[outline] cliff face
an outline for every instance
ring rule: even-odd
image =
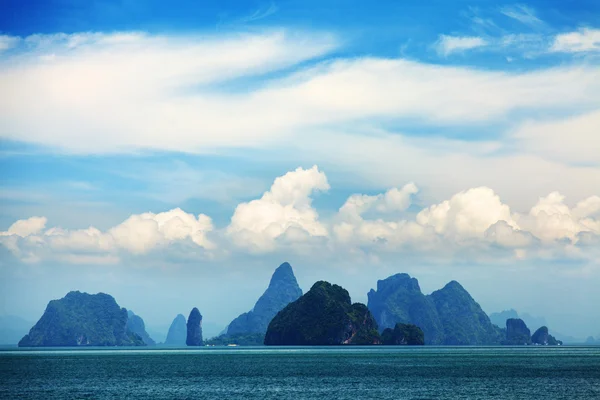
[[[348,292],[340,286],[323,281],[319,281],[303,296],[288,305],[276,315],[270,323],[265,336],[265,345],[330,345],[353,344],[378,344],[380,340],[377,328],[377,323],[365,305],[358,303],[352,304]]]
[[[172,323],[169,329],[165,343],[166,345],[175,346],[182,346],[186,345],[187,333],[187,326],[185,317],[181,314],[178,314]]]
[[[63,299],[50,301],[43,315],[31,330],[19,343],[19,347],[50,346],[141,346],[145,345],[141,337],[127,329],[128,316],[126,309],[120,308],[112,296],[102,293],[93,295],[79,292],[69,292]]]
[[[492,324],[489,318],[479,305],[461,285],[457,281],[452,281],[443,288],[432,293],[429,297],[433,300],[444,329],[444,337],[443,344],[448,345],[488,345],[499,344],[503,338],[503,334],[499,328]]]
[[[298,285],[292,269],[289,263],[285,262],[278,267],[273,274],[268,287],[264,293],[258,300],[252,310],[239,316],[230,323],[227,330],[227,335],[232,336],[250,333],[265,333],[270,322],[277,313],[287,305],[302,296],[302,291]]]
[[[426,344],[444,344],[444,328],[433,301],[422,293],[417,280],[406,274],[396,274],[386,279],[377,281],[377,290],[371,290],[368,294],[368,307],[374,316],[380,329],[394,328],[396,323],[413,324],[418,326],[424,331]]]
[[[197,308],[193,308],[188,318],[187,323],[187,327],[186,346],[203,346],[202,327],[202,316]]]
[[[130,309],[128,311],[127,329],[132,332],[138,335],[143,341],[147,345],[156,345],[155,341],[150,337],[145,328],[145,324],[142,318],[134,313]]]
[[[530,331],[522,319],[508,319],[506,322],[506,338],[501,344],[508,345],[526,345],[531,344],[531,338]]]
[[[397,323],[394,328],[387,328],[382,332],[381,341],[383,345],[424,345],[424,333],[417,325]]]

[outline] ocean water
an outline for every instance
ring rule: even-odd
[[[172,349],[58,349],[34,351],[0,350],[0,398],[15,399],[153,399],[270,399],[587,399],[600,399],[600,347],[428,347],[228,348]]]

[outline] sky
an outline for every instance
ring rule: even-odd
[[[379,280],[402,271],[417,277],[425,294],[458,280],[488,313],[512,308],[545,318],[551,330],[579,337],[600,334],[600,97],[600,3],[592,0],[515,2],[493,1],[279,1],[275,2],[120,0],[0,0],[0,315],[17,315],[36,322],[49,300],[63,297],[70,290],[111,293],[120,305],[143,317],[150,329],[165,331],[175,316],[198,306],[206,324],[223,328],[237,315],[252,308],[278,264],[289,260],[304,292],[321,278],[344,286],[355,301],[366,302],[366,294]]]

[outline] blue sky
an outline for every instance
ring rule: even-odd
[[[274,267],[290,260],[304,290],[318,279],[329,279],[348,288],[354,299],[362,302],[377,280],[397,272],[408,272],[420,279],[423,289],[433,291],[452,279],[460,280],[488,312],[511,308],[545,317],[560,332],[582,336],[600,332],[599,319],[593,320],[600,281],[600,4],[595,1],[492,2],[488,1],[379,2],[297,1],[258,2],[134,1],[4,1],[0,3],[0,236],[1,314],[19,314],[35,321],[49,300],[74,289],[107,292],[158,328],[196,305],[213,324],[222,326],[252,305],[265,287]],[[549,308],[546,299],[558,297],[570,300]]]

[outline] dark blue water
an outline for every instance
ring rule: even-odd
[[[338,348],[210,348],[194,350],[78,350],[0,351],[0,398],[18,399],[23,398],[55,399],[88,398],[98,399],[147,398],[218,398],[361,399],[365,398],[390,399],[600,399],[600,347],[492,347],[486,348],[384,347]]]

